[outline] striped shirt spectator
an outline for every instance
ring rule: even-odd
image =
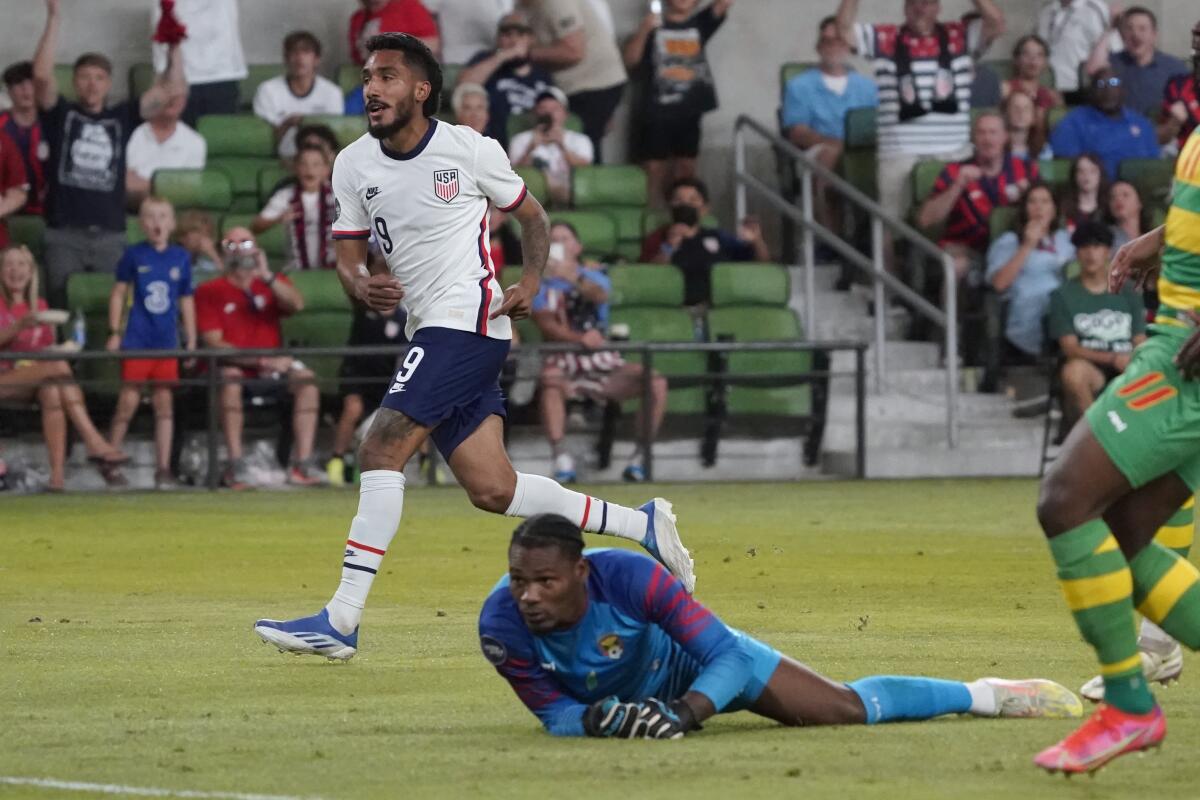
[[[29,187],[26,203],[20,213],[36,215],[42,215],[46,190],[45,161],[49,156],[49,149],[43,140],[34,91],[32,64],[26,60],[12,65],[3,72],[3,79],[11,104],[10,108],[0,114],[0,130],[14,142],[19,151],[24,166]]]

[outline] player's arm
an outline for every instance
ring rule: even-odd
[[[154,116],[165,106],[187,93],[187,84],[183,69],[181,52],[179,42],[168,44],[166,69],[158,76],[154,83],[142,96],[139,101],[139,109],[142,119],[148,119]]]
[[[1109,282],[1110,290],[1114,293],[1119,293],[1127,280],[1132,279],[1136,289],[1144,289],[1155,279],[1161,264],[1161,254],[1165,245],[1165,224],[1120,246],[1110,263]]]
[[[501,206],[501,210],[516,219],[521,228],[522,249],[524,260],[521,281],[505,290],[504,303],[491,315],[491,320],[506,314],[515,321],[529,316],[533,301],[537,296],[549,249],[549,223],[548,216],[538,200],[529,193],[521,183],[521,187],[514,205],[506,207]],[[512,171],[497,142],[488,139],[504,162],[504,170],[517,181],[521,181]]]
[[[369,259],[368,242],[371,232],[369,216],[363,202],[357,174],[350,160],[350,151],[344,150],[336,158],[333,171],[332,184],[336,200],[336,214],[332,230],[335,247],[338,277],[348,297],[375,311],[386,314],[393,312],[405,295],[402,286],[390,273],[383,258],[376,264]]]
[[[556,736],[585,736],[583,720],[588,706],[562,691],[562,687],[549,673],[542,669],[533,653],[520,643],[520,636],[505,625],[485,624],[481,619],[480,630],[481,646],[485,657],[508,683],[522,703],[538,718],[549,733]]]

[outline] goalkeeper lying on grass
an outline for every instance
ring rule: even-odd
[[[985,678],[969,683],[918,677],[876,676],[845,684],[827,679],[766,645],[726,625],[686,593],[682,585],[652,558],[621,549],[584,550],[581,530],[563,516],[544,514],[527,518],[513,533],[509,551],[509,570],[486,599],[479,621],[482,652],[552,735],[640,738],[679,738],[716,713],[749,710],[787,725],[856,724],[925,719],[958,712],[988,717],[1079,717],[1081,702],[1067,689],[1050,681]]]

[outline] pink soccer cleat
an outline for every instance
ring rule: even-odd
[[[1126,713],[1102,702],[1093,714],[1081,727],[1057,744],[1044,750],[1035,757],[1034,764],[1052,773],[1061,771],[1065,774],[1092,773],[1121,755],[1160,746],[1166,734],[1165,716],[1157,704],[1151,712],[1141,715]]]

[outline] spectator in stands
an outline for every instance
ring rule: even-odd
[[[1087,72],[1094,78],[1108,67],[1124,87],[1124,104],[1144,117],[1154,114],[1160,107],[1168,80],[1175,76],[1189,72],[1188,67],[1179,59],[1157,49],[1158,30],[1157,19],[1151,10],[1141,6],[1134,6],[1125,10],[1116,21],[1122,47],[1119,52],[1110,52],[1110,36],[1103,36],[1097,42],[1088,61]]]
[[[126,197],[129,208],[140,208],[141,202],[150,192],[154,172],[159,169],[203,169],[206,163],[207,145],[203,137],[180,119],[189,95],[185,93],[173,97],[132,132],[126,150]]]
[[[1150,214],[1144,203],[1138,188],[1130,182],[1120,180],[1113,183],[1108,191],[1107,214],[1106,221],[1112,234],[1111,246],[1114,251],[1130,241],[1148,232],[1153,226]],[[1152,314],[1158,307],[1157,285],[1152,281],[1148,281],[1142,292],[1144,306]]]
[[[18,146],[7,134],[0,130],[0,248],[6,247],[10,243],[6,218],[21,211],[26,204],[30,191],[27,172]]]
[[[577,115],[583,123],[583,131],[592,141],[597,163],[602,162],[601,142],[623,93],[626,74],[611,28],[607,26],[589,0],[518,0],[518,6],[527,12],[537,41],[529,48],[528,56],[532,62],[551,71],[557,84],[567,95],[571,112]]]
[[[1157,158],[1160,152],[1153,124],[1140,113],[1122,105],[1123,87],[1122,80],[1106,67],[1094,76],[1089,105],[1073,109],[1064,117],[1051,134],[1050,143],[1056,158],[1075,158],[1085,153],[1093,153],[1098,156],[1108,176],[1118,176],[1120,162],[1127,158]]]
[[[571,168],[592,164],[594,156],[593,143],[586,135],[566,129],[567,99],[562,90],[552,86],[544,90],[538,97],[534,107],[535,124],[532,129],[516,134],[512,139],[508,153],[513,167],[534,166],[545,175],[552,202],[559,205],[569,205]]]
[[[469,127],[479,133],[486,135],[489,122],[489,94],[483,86],[475,83],[460,83],[454,89],[451,99],[451,106],[457,123]]]
[[[1113,241],[1111,231],[1102,224],[1089,223],[1077,228],[1072,238],[1080,266],[1080,276],[1068,280],[1051,294],[1049,307],[1048,334],[1059,346],[1063,358],[1059,373],[1062,385],[1064,418],[1060,430],[1068,432],[1108,382],[1125,370],[1131,359],[1133,349],[1145,339],[1146,320],[1141,296],[1128,283],[1119,294],[1109,293],[1108,270]]]
[[[473,56],[491,45],[496,27],[502,16],[512,8],[512,0],[424,0],[426,7],[435,17],[441,41],[440,59],[447,64],[465,64]]]
[[[529,51],[534,41],[532,29],[525,14],[520,10],[509,13],[499,20],[495,49],[475,54],[459,76],[459,81],[484,85],[489,92],[489,121],[488,134],[507,148],[508,142],[507,127],[510,116],[523,114],[532,110],[538,96],[554,84],[549,73],[529,60]]]
[[[296,130],[305,116],[319,114],[342,114],[344,103],[339,86],[318,74],[322,53],[321,43],[314,35],[306,31],[295,31],[284,37],[283,44],[285,74],[263,82],[257,89],[253,103],[254,113],[273,127],[278,153],[283,158],[291,158],[297,153]]]
[[[110,352],[180,348],[181,329],[184,348],[195,350],[197,338],[190,258],[182,247],[169,243],[175,228],[174,206],[163,198],[150,196],[141,205],[138,218],[146,239],[127,248],[116,269],[116,279],[110,294],[108,315],[110,332],[106,347]],[[140,405],[143,391],[149,389],[155,419],[154,434],[156,453],[155,489],[173,488],[177,485],[170,468],[173,433],[173,388],[179,377],[178,359],[127,358],[121,362],[122,383],[110,431],[110,439],[114,447],[121,447],[130,424]],[[120,327],[130,290],[133,296],[123,337]]]
[[[1012,93],[1002,102],[1001,109],[1009,141],[1008,148],[1011,155],[1024,161],[1031,167],[1035,166],[1035,162],[1052,158],[1052,152],[1046,142],[1046,134],[1044,124],[1045,116],[1039,114],[1034,102],[1026,93],[1018,91]]]
[[[307,146],[315,146],[323,150],[331,163],[335,158],[340,149],[340,143],[336,134],[328,125],[317,123],[300,126],[297,131],[297,151]]]
[[[25,206],[20,210],[21,214],[42,215],[46,189],[45,162],[48,156],[48,148],[44,142],[39,121],[33,78],[32,62],[24,61],[12,65],[3,72],[3,79],[11,104],[9,109],[0,113],[0,132],[6,134],[17,145],[25,170],[29,187]]]
[[[1026,94],[1034,103],[1039,115],[1039,121],[1044,125],[1047,112],[1052,108],[1063,104],[1063,97],[1056,91],[1041,84],[1041,76],[1047,66],[1049,51],[1047,44],[1041,37],[1032,34],[1021,37],[1012,49],[1013,67],[1013,76],[1003,84],[1002,91],[1004,99],[1015,93]]]
[[[683,272],[685,287],[684,305],[702,307],[711,301],[711,269],[714,264],[727,261],[770,261],[771,257],[764,240],[759,222],[754,217],[747,217],[741,221],[735,234],[704,225],[709,212],[709,193],[706,185],[698,178],[678,179],[670,189],[668,199],[671,221],[648,234],[644,241],[640,261],[650,263],[674,264]]]
[[[604,349],[607,344],[601,307],[607,305],[611,284],[603,272],[582,266],[579,259],[583,248],[575,229],[569,223],[559,222],[551,226],[550,252],[543,281],[532,307],[532,316],[546,341],[576,343],[586,349],[582,352],[554,353],[545,358],[540,379],[542,423],[552,449],[555,479],[561,483],[573,483],[577,476],[573,457],[562,446],[566,425],[566,406],[569,399],[585,398],[601,402],[621,402],[642,396],[643,367],[639,364],[625,363],[619,353]],[[668,389],[666,379],[654,371],[651,376],[651,407],[639,409],[636,429],[639,433],[638,443],[622,477],[628,481],[645,481],[641,436],[647,424],[650,438],[655,436],[664,416]]]
[[[993,289],[1002,295],[1007,304],[1004,340],[1005,353],[1002,359],[1007,363],[1033,363],[1041,352],[1043,337],[1043,317],[1048,306],[1050,294],[1061,284],[1064,267],[1076,256],[1067,229],[1057,227],[1057,211],[1053,194],[1046,185],[1036,184],[1025,193],[1019,205],[1015,231],[1006,232],[994,241],[987,252],[987,279]]]
[[[841,37],[835,17],[826,17],[820,25],[816,50],[819,60],[817,66],[791,78],[786,85],[782,108],[781,124],[788,139],[828,169],[835,170],[842,155],[847,113],[853,108],[872,107],[878,104],[878,93],[874,82],[848,67],[849,49]],[[824,227],[835,231],[840,229],[837,198],[829,195],[825,181],[817,180],[813,183],[817,219]]]
[[[836,18],[843,40],[865,58],[872,59],[879,90],[877,183],[880,203],[887,212],[901,219],[907,217],[911,200],[910,177],[913,167],[923,159],[959,160],[970,156],[970,85],[973,75],[973,53],[983,52],[1004,30],[1004,16],[993,0],[971,0],[980,17],[973,22],[938,22],[939,0],[904,0],[905,23],[901,26],[855,23],[859,0],[841,0]],[[885,243],[885,252],[891,258],[892,248]],[[935,80],[917,79],[931,74]]]
[[[207,114],[231,114],[239,112],[239,82],[248,76],[248,72],[241,42],[238,0],[175,0],[173,14],[186,30],[187,35],[180,45],[183,63],[183,74],[190,88],[182,118],[188,126],[195,127],[199,118]],[[168,65],[168,46],[155,42],[152,47],[154,70],[161,74]],[[152,0],[152,30],[157,29],[162,13],[160,0]]]
[[[288,483],[310,485],[320,482],[312,458],[319,407],[319,392],[312,372],[290,356],[264,357],[237,356],[237,349],[277,349],[283,345],[280,320],[303,309],[303,296],[284,275],[271,272],[266,257],[247,228],[237,227],[228,230],[221,244],[225,274],[201,285],[196,291],[197,326],[205,348],[231,350],[221,367],[220,414],[229,460],[222,474],[222,484],[233,489],[246,486],[242,461],[243,381],[259,379],[276,382],[294,397],[293,418],[294,450],[288,472]]]
[[[698,11],[699,0],[665,0],[661,13],[649,11],[623,48],[624,66],[639,78],[641,105],[633,113],[633,155],[646,169],[648,196],[658,199],[666,187],[676,179],[694,176],[700,143],[702,115],[717,108],[715,84],[706,53],[708,42],[725,20],[733,0],[716,0]]]
[[[1047,43],[1049,51],[1049,64],[1053,73],[1057,90],[1064,93],[1066,102],[1074,106],[1084,101],[1087,87],[1080,85],[1080,71],[1098,42],[1108,36],[1110,25],[1114,23],[1114,17],[1104,0],[1046,0],[1039,14],[1036,31],[1040,39]]]
[[[49,491],[63,491],[67,450],[67,419],[71,422],[86,448],[89,459],[109,486],[126,485],[120,467],[129,458],[103,438],[90,419],[80,387],[73,382],[71,369],[67,361],[0,361],[0,399],[28,401],[36,400],[40,409],[50,468]],[[0,249],[0,351],[17,352],[37,352],[54,346],[55,335],[52,327],[39,319],[39,313],[48,310],[47,302],[38,295],[38,271],[32,255],[23,245]]]
[[[947,223],[939,244],[954,257],[958,278],[962,279],[972,270],[982,271],[983,256],[989,242],[989,218],[995,209],[1016,203],[1037,177],[1037,167],[1007,152],[1006,128],[1003,118],[995,112],[985,112],[975,119],[972,132],[973,153],[970,159],[948,164],[937,177],[931,194],[923,203],[917,216],[918,224],[925,229]]]
[[[1181,152],[1187,139],[1200,122],[1200,21],[1192,29],[1192,69],[1189,73],[1177,75],[1169,80],[1166,86],[1162,104],[1158,131],[1160,144],[1167,144],[1173,140]]]
[[[380,33],[393,32],[406,33],[420,39],[438,56],[441,50],[441,42],[437,25],[427,9],[419,0],[361,0],[362,8],[354,12],[349,21],[349,42],[351,58],[358,65],[364,65],[369,54],[365,45],[371,37]]]
[[[47,22],[34,59],[34,78],[42,132],[49,147],[45,247],[47,294],[52,305],[64,306],[67,280],[71,274],[85,270],[111,272],[125,248],[125,147],[140,119],[155,117],[163,106],[187,92],[178,45],[171,46],[168,67],[137,103],[126,101],[110,106],[105,102],[112,85],[112,65],[108,58],[98,53],[84,53],[74,63],[73,80],[77,101],[69,102],[59,94],[54,65],[60,21],[59,0],[46,0]]]
[[[179,216],[176,231],[176,240],[188,253],[191,263],[194,286],[223,271],[222,258],[217,249],[215,227],[212,217],[206,212],[192,209],[182,212]]]
[[[299,151],[294,159],[296,182],[277,190],[251,224],[251,231],[258,234],[278,224],[286,225],[291,259],[287,268],[294,270],[332,269],[337,265],[332,239],[332,224],[336,214],[335,200],[331,186],[332,165],[326,152],[319,146],[309,145]]]
[[[1072,232],[1083,223],[1104,221],[1105,205],[1109,190],[1109,181],[1103,165],[1096,156],[1086,153],[1075,160],[1071,167],[1067,185],[1063,193],[1062,206],[1062,221],[1068,232]]]

